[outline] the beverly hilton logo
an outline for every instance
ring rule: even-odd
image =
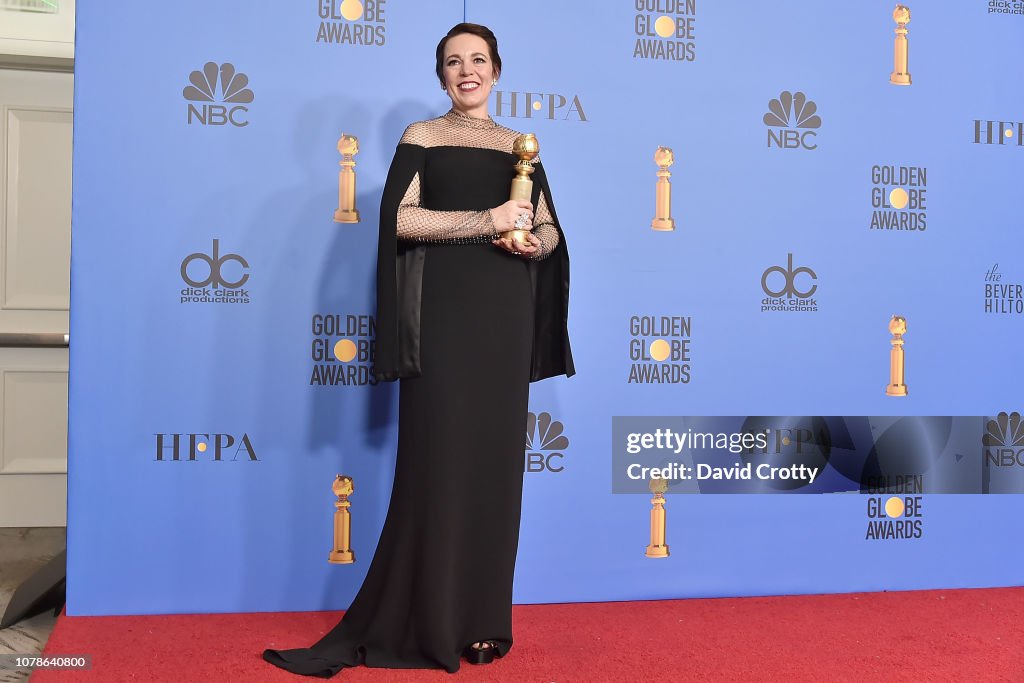
[[[386,16],[387,0],[317,0],[319,24],[316,36],[316,43],[347,44],[369,46],[383,46],[386,41]]]
[[[236,70],[232,63],[224,63],[219,65],[214,62],[207,62],[201,70],[192,71],[188,79],[190,84],[183,89],[183,95],[187,103],[187,121],[189,125],[195,124],[217,126],[229,124],[235,127],[244,127],[248,125],[247,115],[249,110],[244,105],[254,102],[254,92],[247,87],[249,82],[247,75]]]
[[[629,357],[631,362],[627,383],[648,384],[688,384],[691,378],[691,327],[692,321],[690,316],[644,316],[636,315],[629,318]]]
[[[492,90],[493,112],[494,117],[511,118],[566,120],[585,122],[588,120],[579,95],[522,91]]]
[[[1018,412],[1007,413],[1001,412],[995,418],[987,422],[983,442],[986,466],[995,466],[999,467],[1014,466],[1024,467],[1024,421]]]
[[[984,281],[984,313],[1020,315],[1024,313],[1024,287],[1021,283],[1003,282],[1003,274],[999,269],[999,264],[995,263],[985,274]]]
[[[313,314],[311,321],[311,358],[313,365],[308,384],[322,386],[353,386],[376,385],[377,381],[372,372],[374,359],[375,319],[372,315]]]
[[[769,101],[768,111],[763,117],[763,122],[768,127],[767,146],[783,149],[798,149],[813,150],[817,148],[816,135],[823,122],[817,113],[817,104],[808,99],[803,92],[792,93],[784,90],[778,97]]]
[[[696,38],[695,34],[696,0],[631,0],[635,10],[634,29],[636,39],[633,54],[634,59],[645,59],[690,62],[695,60]]]
[[[565,453],[569,446],[569,440],[564,434],[564,426],[562,422],[552,419],[551,413],[543,412],[536,414],[529,411],[526,431],[524,473],[549,472],[556,473],[564,471],[565,467],[564,463]]]
[[[870,171],[872,212],[869,229],[888,231],[923,232],[927,227],[926,205],[927,195],[927,171],[925,167],[877,164],[872,166]]]
[[[761,299],[761,312],[777,311],[794,312],[813,312],[818,310],[817,299],[813,296],[818,288],[817,281],[818,277],[814,270],[806,266],[794,267],[794,254],[788,253],[786,266],[774,265],[764,270],[761,277],[761,290],[767,296]]]

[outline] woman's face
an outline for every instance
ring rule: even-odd
[[[446,42],[444,50],[443,72],[448,95],[452,101],[453,108],[461,112],[482,117],[486,116],[488,98],[492,87],[492,83],[497,77],[487,44],[481,37],[471,34],[460,34],[451,38]]]

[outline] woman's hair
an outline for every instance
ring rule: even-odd
[[[471,34],[481,38],[487,43],[496,76],[501,70],[501,60],[498,50],[497,40],[493,32],[485,26],[472,23],[460,23],[453,27],[438,43],[436,51],[436,74],[442,86],[445,86],[444,75],[444,51],[447,41],[454,36],[462,34]]]

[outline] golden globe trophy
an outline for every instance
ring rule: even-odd
[[[532,163],[539,153],[539,143],[533,132],[516,138],[513,144],[513,153],[519,160],[514,166],[516,175],[511,184],[510,200],[532,201],[533,183],[529,176],[534,172]],[[526,236],[531,230],[527,222],[518,219],[515,223],[515,229],[500,233],[502,237],[511,239],[515,249],[530,245]]]
[[[911,85],[911,76],[909,72],[909,50],[907,36],[908,32],[907,25],[911,16],[909,8],[901,4],[897,4],[892,15],[894,20],[897,24],[894,48],[894,69],[890,76],[890,82],[899,85]]]
[[[359,223],[359,215],[355,205],[355,194],[356,178],[354,170],[355,164],[353,157],[358,151],[358,140],[355,136],[343,134],[337,144],[338,152],[343,156],[340,162],[338,207],[334,214],[334,221],[338,223]]]
[[[657,478],[650,481],[649,487],[654,496],[651,500],[652,506],[650,514],[650,543],[646,550],[646,556],[652,558],[661,558],[669,556],[669,548],[665,542],[666,538],[666,513],[664,507],[665,502],[664,494],[667,490],[668,486],[666,479]]]
[[[354,553],[350,547],[351,523],[349,508],[351,504],[348,500],[348,496],[352,494],[354,489],[352,477],[338,474],[332,485],[332,491],[339,499],[335,502],[336,509],[334,515],[334,547],[329,554],[329,563],[340,564],[349,564],[355,561]]]
[[[670,174],[668,167],[674,163],[674,155],[672,149],[665,147],[659,146],[654,155],[654,161],[660,167],[657,173],[658,179],[656,186],[656,215],[651,224],[652,229],[660,231],[671,231],[675,229],[675,223],[671,215],[671,186],[669,180]]]
[[[891,341],[892,346],[890,356],[890,382],[886,389],[886,394],[890,396],[908,396],[908,389],[905,383],[904,351],[903,346],[904,342],[903,337],[907,330],[906,320],[901,316],[893,315],[889,323],[889,330],[893,337]]]

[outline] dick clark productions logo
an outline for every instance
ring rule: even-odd
[[[251,300],[249,290],[243,287],[249,280],[249,263],[243,256],[234,253],[220,254],[220,240],[213,238],[211,253],[197,252],[190,254],[183,259],[180,266],[180,275],[183,282],[189,286],[180,290],[180,303],[207,303],[248,304]]]
[[[818,311],[817,300],[813,296],[818,288],[817,281],[818,277],[814,270],[806,266],[794,267],[794,254],[788,253],[786,267],[778,265],[770,266],[762,273],[761,280],[762,291],[769,296],[761,299],[761,312],[774,311],[809,312]]]
[[[188,125],[198,124],[206,126],[222,126],[228,124],[235,127],[246,127],[249,123],[247,116],[249,109],[244,105],[254,102],[254,92],[247,87],[249,81],[247,75],[236,70],[235,66],[230,63],[219,64],[207,61],[202,70],[193,70],[189,76],[189,85],[183,89],[183,96],[188,101],[187,114]]]

